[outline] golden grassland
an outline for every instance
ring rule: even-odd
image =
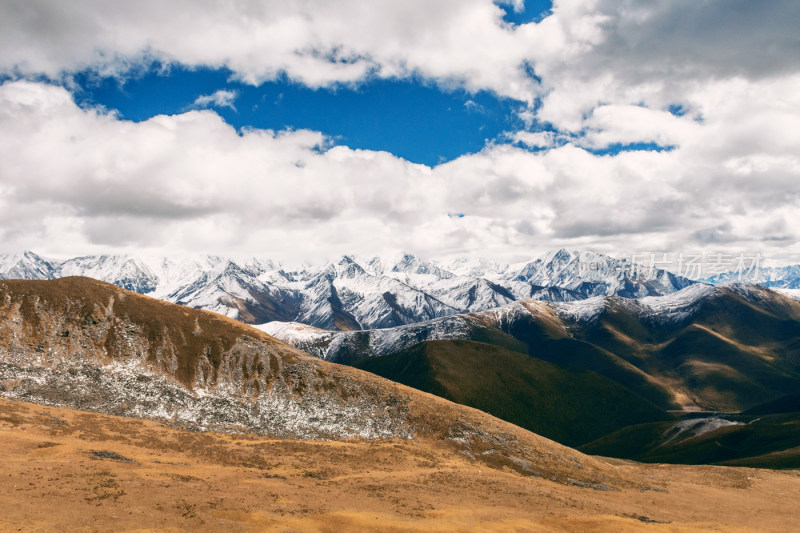
[[[293,441],[233,434],[192,433],[152,422],[0,399],[0,531],[323,531],[669,531],[791,531],[800,525],[800,476],[798,472],[702,466],[647,465],[615,460],[610,466],[629,485],[611,490],[597,490],[524,475],[505,467],[493,468],[470,458],[440,440],[328,441]]]

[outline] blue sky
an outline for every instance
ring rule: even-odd
[[[460,88],[446,90],[422,79],[395,80],[373,79],[356,87],[345,85],[313,89],[283,78],[256,86],[235,81],[228,69],[187,69],[179,66],[165,69],[154,64],[147,73],[123,80],[110,77],[103,78],[84,72],[73,76],[80,89],[75,92],[76,101],[83,106],[100,106],[118,111],[123,119],[142,121],[160,114],[176,114],[190,109],[197,98],[223,90],[236,92],[232,106],[209,104],[211,108],[237,129],[246,127],[279,130],[290,129],[310,129],[324,133],[336,143],[360,149],[387,151],[413,162],[432,166],[468,153],[479,152],[489,141],[508,142],[502,134],[524,127],[517,113],[525,105],[513,99],[499,97],[485,90],[472,94]]]
[[[796,28],[800,7],[796,1],[696,0],[508,2],[488,0],[438,0],[309,2],[208,0],[200,10],[192,0],[135,2],[28,0],[0,5],[0,252],[27,249],[58,255],[118,252],[254,253],[297,260],[402,249],[428,257],[462,255],[522,260],[556,248],[592,249],[607,253],[758,252],[779,262],[800,262],[800,77]]]
[[[126,120],[141,121],[160,114],[176,114],[190,109],[197,98],[222,90],[233,91],[236,96],[231,106],[208,104],[232,126],[279,130],[292,129],[310,129],[324,133],[335,143],[361,149],[387,151],[412,162],[433,166],[465,154],[478,152],[491,142],[508,143],[507,133],[526,128],[518,113],[526,107],[523,102],[485,90],[470,92],[461,87],[446,87],[418,76],[404,79],[366,79],[357,84],[335,84],[331,87],[311,88],[290,80],[284,75],[256,86],[238,81],[229,68],[189,67],[153,62],[144,71],[138,70],[121,79],[116,76],[100,76],[93,69],[72,74],[70,82],[76,84],[75,99],[82,106],[100,106],[116,111]],[[552,8],[552,1],[525,1],[521,9],[502,3],[504,22],[516,25],[540,21]],[[533,129],[550,130],[547,124],[537,124]]]
[[[552,7],[552,1],[530,0],[523,1],[522,9],[515,9],[514,5],[504,4],[500,4],[505,13],[503,20],[513,24],[523,24],[533,22],[538,22],[551,13]]]

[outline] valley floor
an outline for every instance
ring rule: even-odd
[[[0,530],[5,531],[386,531],[696,531],[788,531],[800,527],[800,472],[740,468],[649,465],[614,460],[621,477],[642,481],[642,489],[602,490],[560,484],[507,471],[494,470],[463,455],[439,441],[321,442],[291,441],[241,435],[191,433],[154,423],[0,399]]]

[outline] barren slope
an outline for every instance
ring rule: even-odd
[[[231,531],[510,531],[585,532],[790,531],[800,521],[800,479],[797,472],[763,471],[745,468],[697,467],[620,463],[613,468],[620,476],[637,482],[617,490],[597,490],[581,483],[561,484],[506,469],[493,469],[433,440],[398,440],[296,441],[233,434],[191,433],[156,423],[0,399],[0,531],[126,531],[130,532]]]

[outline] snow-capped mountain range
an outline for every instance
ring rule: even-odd
[[[706,303],[728,296],[772,312],[777,316],[782,316],[783,306],[788,305],[775,292],[754,284],[728,283],[720,285],[694,284],[672,294],[634,299],[617,296],[596,296],[582,300],[563,302],[522,300],[499,307],[479,312],[437,318],[432,320],[391,328],[357,331],[328,331],[295,322],[273,322],[254,326],[270,335],[321,359],[347,364],[367,358],[384,356],[404,350],[425,341],[444,340],[473,340],[485,337],[484,330],[493,328],[505,332],[517,329],[521,323],[528,321],[541,321],[566,332],[574,328],[593,324],[602,316],[610,313],[621,312],[643,324],[667,330],[685,326]]]
[[[669,294],[691,285],[692,281],[657,268],[649,272],[633,269],[624,261],[593,252],[557,250],[532,261],[510,265],[481,260],[428,261],[407,253],[370,257],[345,256],[323,265],[290,268],[266,258],[234,259],[216,256],[200,256],[184,258],[116,255],[87,256],[61,260],[46,259],[30,251],[0,256],[0,278],[47,279],[79,275],[105,281],[136,292],[196,308],[214,311],[250,324],[260,324],[272,321],[297,322],[328,330],[356,330],[394,327],[456,314],[476,312],[503,306],[518,300],[571,301],[606,295],[634,298]]]
[[[779,267],[765,267],[761,268],[756,272],[749,270],[742,272],[728,272],[716,275],[702,280],[704,282],[712,284],[718,284],[745,280],[749,282],[758,284],[769,288],[780,289],[796,290],[800,289],[800,265],[791,265]]]

